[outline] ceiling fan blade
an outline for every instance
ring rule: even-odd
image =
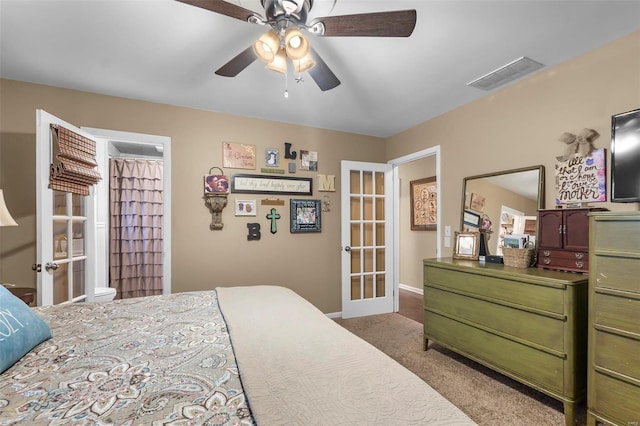
[[[252,11],[222,0],[176,0],[180,2],[198,7],[247,22],[252,15],[263,19],[259,15]]]
[[[415,10],[403,10],[397,11],[356,14],[352,15],[332,16],[315,19],[310,27],[317,22],[321,22],[324,26],[324,33],[318,35],[331,36],[360,36],[383,37],[409,37],[412,33],[415,27],[417,14]]]
[[[224,65],[214,72],[216,74],[221,76],[230,77],[234,77],[242,71],[257,59],[252,46],[250,46]]]
[[[341,84],[340,80],[335,75],[314,49],[311,47],[310,52],[312,57],[315,62],[315,66],[311,68],[308,72],[319,87],[323,91],[331,90]]]

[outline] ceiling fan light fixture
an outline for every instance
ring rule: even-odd
[[[279,36],[275,33],[271,31],[267,31],[257,40],[253,44],[253,49],[256,56],[264,62],[268,64],[274,61],[276,54],[280,49],[280,41]]]
[[[315,62],[312,57],[310,53],[306,54],[302,59],[298,60],[293,60],[294,68],[296,73],[300,74],[304,72],[309,70],[315,66]]]
[[[274,57],[273,61],[267,63],[266,68],[270,70],[278,72],[286,75],[287,67],[287,57],[284,49],[279,49]]]
[[[300,60],[308,54],[310,49],[310,45],[308,41],[304,36],[297,28],[291,28],[286,31],[285,38],[284,36],[286,53],[289,58],[293,60]]]

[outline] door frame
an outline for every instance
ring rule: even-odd
[[[393,279],[394,293],[394,312],[399,312],[399,276],[400,254],[400,227],[399,222],[400,212],[400,183],[398,167],[405,164],[435,155],[436,170],[437,196],[438,201],[436,231],[436,257],[440,257],[442,253],[442,249],[441,204],[441,152],[440,145],[432,147],[390,160],[387,163],[392,165],[393,188],[393,192],[392,196],[393,200],[394,218],[393,224],[394,266],[394,275]]]
[[[153,135],[112,130],[98,128],[82,127],[82,129],[95,136],[106,140],[106,144],[98,150],[98,163],[104,166],[103,176],[108,176],[109,171],[108,160],[108,148],[112,142],[139,144],[150,144],[162,147],[163,158],[163,295],[171,294],[172,289],[171,276],[171,249],[172,245],[171,214],[171,138],[166,136]],[[98,185],[96,201],[97,205],[96,210],[98,218],[97,222],[98,232],[98,258],[97,273],[99,286],[108,287],[109,248],[109,230],[108,226],[109,210],[108,200],[109,196],[109,179],[103,179]]]

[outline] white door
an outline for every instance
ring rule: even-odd
[[[34,269],[39,271],[37,275],[38,305],[47,305],[86,300],[87,295],[93,295],[95,279],[95,223],[94,191],[93,187],[89,196],[66,193],[49,189],[49,172],[52,161],[52,140],[50,124],[59,125],[97,142],[96,138],[76,127],[42,110],[36,110],[36,186],[37,220],[37,259]]]
[[[394,307],[394,281],[393,206],[392,165],[387,164],[341,161],[341,181],[342,227],[341,231],[342,251],[342,317],[347,318],[392,312]]]

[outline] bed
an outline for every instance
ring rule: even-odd
[[[36,345],[0,375],[0,425],[25,424],[170,425],[436,425],[471,425],[475,423],[418,377],[380,351],[341,327],[291,290],[275,286],[221,287],[216,290],[121,300],[105,303],[80,303],[27,309],[50,328],[52,337]],[[2,312],[8,313],[6,293],[0,299],[0,346],[3,334]],[[27,318],[16,323],[27,324]]]

